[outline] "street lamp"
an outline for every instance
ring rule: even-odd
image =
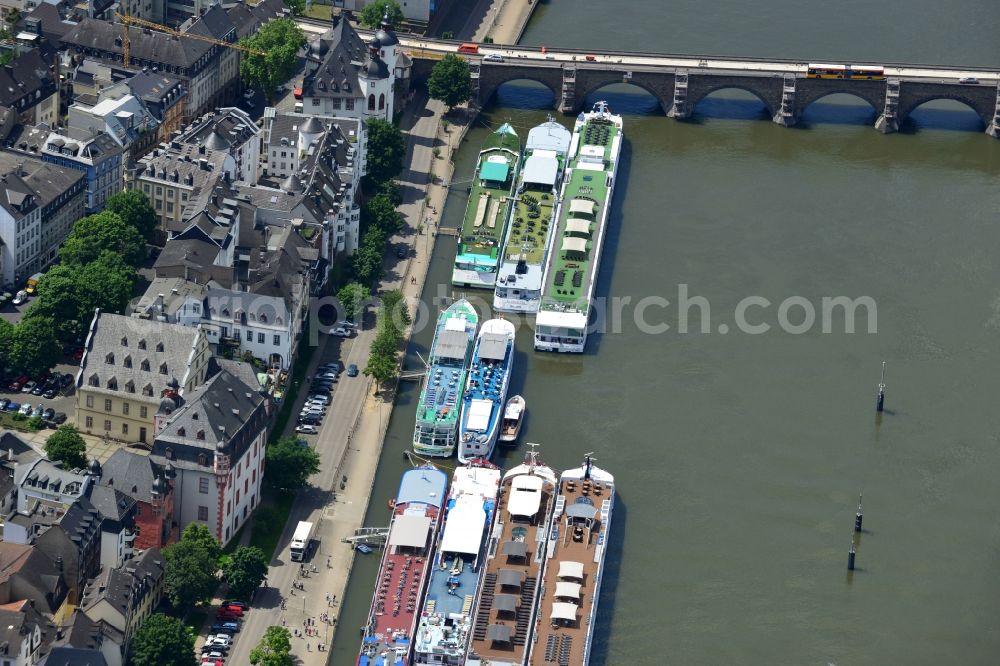
[[[306,610],[305,605],[306,607],[306,598],[304,595],[302,599],[303,605],[303,614],[305,615]]]

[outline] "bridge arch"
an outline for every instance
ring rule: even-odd
[[[519,82],[529,82],[541,84],[552,95],[552,100],[548,106],[551,108],[556,106],[558,101],[558,89],[554,88],[551,83],[542,78],[528,75],[525,75],[498,82],[488,87],[481,86],[479,93],[479,103],[481,107],[487,106],[493,99],[501,87],[507,84],[511,84],[515,85]]]
[[[739,82],[732,81],[712,84],[703,84],[693,83],[688,86],[688,105],[693,115],[699,103],[714,93],[726,90],[738,90],[748,93],[761,102],[771,118],[775,115],[780,105],[767,91]]]
[[[575,94],[575,111],[582,110],[588,99],[593,97],[604,88],[616,85],[623,85],[635,88],[648,94],[655,99],[660,109],[664,114],[671,108],[672,102],[673,77],[667,77],[655,74],[634,73],[631,77],[626,78],[624,71],[589,71],[585,72],[581,70],[577,74],[577,80]]]
[[[988,108],[979,100],[975,100],[971,96],[953,92],[940,92],[942,93],[928,95],[900,102],[898,113],[898,118],[900,123],[907,121],[912,113],[918,108],[930,102],[941,100],[947,100],[956,102],[974,112],[979,118],[983,127],[989,127],[992,121],[995,110],[992,106]]]
[[[866,86],[862,88],[849,82],[845,82],[834,80],[835,83],[847,84],[841,85],[805,87],[796,91],[795,105],[797,114],[801,114],[811,105],[831,95],[846,95],[864,101],[877,113],[881,113],[884,108],[885,101],[884,82],[880,91],[872,86]]]
[[[796,107],[796,117],[807,122],[850,124],[871,124],[882,112],[884,104],[874,104],[870,96],[859,94],[854,90],[832,91],[806,96],[802,101],[797,100]],[[844,112],[848,105],[844,104],[830,104],[831,107],[840,107],[837,119],[833,120],[829,117],[816,118],[811,116],[821,116],[821,111],[815,106],[822,106],[818,104],[830,96],[839,97],[844,97],[865,103],[864,105],[850,106],[851,110],[848,114]]]

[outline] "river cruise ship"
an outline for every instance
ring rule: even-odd
[[[494,289],[501,248],[504,240],[512,202],[513,187],[519,171],[521,159],[520,141],[513,128],[505,123],[488,137],[479,155],[462,226],[459,232],[458,245],[451,280],[454,286]]]
[[[466,387],[460,420],[458,458],[460,462],[464,463],[476,458],[488,459],[492,455],[499,433],[513,365],[515,336],[516,330],[512,322],[500,318],[488,320],[482,325],[474,350]]]
[[[588,666],[602,579],[615,492],[614,478],[611,474],[595,466],[589,453],[581,466],[564,472],[560,477],[547,547],[544,579],[529,663],[533,666],[554,666],[564,664]]]
[[[447,457],[454,453],[458,436],[458,426],[466,377],[478,323],[478,315],[469,301],[461,298],[443,312],[438,319],[428,361],[428,367],[418,402],[413,440],[413,447],[416,452],[425,456]]]
[[[423,465],[403,473],[393,508],[386,545],[379,568],[375,590],[363,634],[358,666],[402,666],[409,663],[421,600],[428,578],[428,569],[448,485],[448,475],[430,465]]]
[[[506,241],[501,251],[501,261],[496,282],[493,305],[495,310],[502,312],[536,312],[541,298],[545,261],[556,226],[555,222],[558,209],[558,195],[572,136],[567,128],[551,119],[528,132],[523,164],[517,183],[515,201]]]
[[[598,102],[591,113],[580,113],[575,124],[570,151],[570,161],[563,179],[557,226],[546,264],[543,293],[535,323],[534,346],[536,350],[583,353],[588,331],[588,319],[598,273],[623,138],[623,117],[610,112],[605,102]]]
[[[494,522],[488,544],[486,569],[477,598],[470,646],[466,666],[522,666],[527,663],[548,539],[549,521],[556,489],[556,476],[550,468],[539,463],[535,451],[530,451],[524,463],[508,471],[503,478]]]
[[[456,468],[452,479],[437,548],[432,558],[429,582],[415,638],[414,663],[454,666],[463,665],[472,626],[472,611],[476,593],[484,568],[486,539],[491,525],[502,472],[495,466],[482,460]]]

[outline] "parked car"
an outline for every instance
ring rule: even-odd
[[[490,54],[483,57],[484,61],[493,62],[503,63],[504,59],[502,55],[496,54]]]
[[[231,617],[235,619],[241,618],[243,614],[242,610],[237,608],[220,608],[217,612],[217,617]]]
[[[0,398],[0,411],[5,411],[7,406],[10,402],[10,400],[5,398]]]
[[[79,347],[73,352],[72,357],[75,361],[81,361],[84,353],[84,347]]]
[[[308,425],[317,426],[321,425],[322,420],[320,417],[311,415],[309,416],[301,417],[297,420],[299,425]]]
[[[979,82],[977,78],[973,77],[963,77],[959,79],[959,84],[978,84]]]
[[[55,410],[51,408],[47,408],[43,410],[42,416],[43,420],[51,420],[55,413]]]
[[[203,659],[207,658],[212,659],[225,659],[226,655],[223,650],[217,647],[210,647],[204,650],[203,650],[201,655]],[[228,649],[224,650],[228,653]]]
[[[585,56],[585,60],[593,62],[597,59],[595,55],[593,55],[589,54]]]
[[[328,371],[318,376],[317,379],[324,380],[328,380],[335,383],[338,379],[338,375],[336,372]],[[351,329],[342,329],[348,331]]]
[[[41,417],[43,414],[45,409],[43,405],[39,402],[32,411],[31,416],[34,417]]]
[[[56,425],[59,425],[63,423],[67,420],[67,414],[63,412],[55,412],[54,416],[50,420],[50,422]]]
[[[11,412],[17,412],[20,410],[21,406],[18,402],[10,401],[5,408],[6,411]]]
[[[201,662],[204,666],[224,666],[224,661],[216,659],[208,658],[203,658]]]
[[[28,301],[29,295],[26,290],[19,290],[15,296],[12,302],[15,306],[24,304]]]
[[[346,374],[350,377],[355,377],[359,375],[359,371],[356,364],[350,364],[347,368]]]
[[[354,330],[350,328],[346,327],[336,327],[331,333],[336,336],[348,338],[353,336]]]
[[[42,396],[46,390],[44,385],[39,384],[31,391],[32,395],[38,396]]]
[[[32,413],[32,406],[28,403],[23,404],[18,411],[23,415],[28,416]]]
[[[305,434],[314,435],[318,434],[318,430],[315,425],[306,424],[302,424],[296,427],[295,432],[299,434]]]
[[[308,401],[313,402],[320,402],[328,405],[331,401],[331,397],[327,394],[318,394],[312,394],[308,396]]]
[[[407,257],[408,253],[407,249],[403,247],[396,249],[396,256],[401,259],[403,259]]]
[[[71,373],[66,373],[61,376],[60,380],[60,384],[63,388],[67,387],[73,383],[75,378]]]
[[[46,399],[54,399],[58,394],[55,389],[48,389],[41,395]]]
[[[230,622],[219,622],[211,625],[210,631],[217,634],[226,634],[230,635],[235,634],[238,630],[236,623]]]
[[[233,638],[231,634],[227,633],[217,633],[215,634],[209,634],[208,640],[220,645],[230,646],[232,642]]]
[[[29,380],[22,385],[21,392],[24,393],[30,393],[37,387],[37,382],[33,380]]]
[[[244,611],[249,610],[249,605],[245,602],[237,600],[227,600],[222,603],[222,607],[237,607]]]

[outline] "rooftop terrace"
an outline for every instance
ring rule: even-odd
[[[480,154],[470,193],[460,234],[458,255],[476,255],[493,260],[497,259],[511,207],[513,184],[520,168],[520,142],[512,127],[506,124],[489,136]]]

